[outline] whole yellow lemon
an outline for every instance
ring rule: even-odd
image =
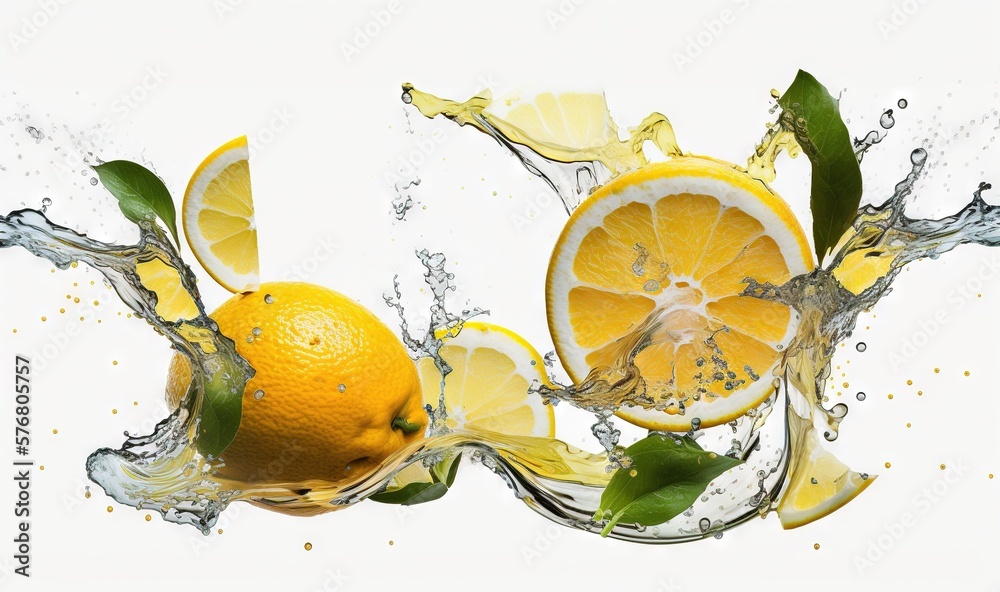
[[[337,292],[309,283],[264,283],[257,292],[236,295],[210,315],[224,335],[234,340],[238,352],[257,370],[244,391],[242,419],[235,439],[221,455],[223,476],[243,482],[300,482],[310,480],[340,481],[371,470],[394,451],[423,436],[428,420],[422,405],[421,387],[416,368],[398,337],[369,310]],[[188,359],[178,354],[172,359],[166,392],[167,401],[175,408],[188,389],[191,377]]]

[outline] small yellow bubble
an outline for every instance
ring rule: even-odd
[[[118,410],[113,408],[112,410],[112,414],[117,414],[118,412]]]
[[[78,297],[74,297],[73,299],[74,303],[80,303],[80,298]]]
[[[940,368],[936,367],[934,369],[934,373],[938,373],[940,372]]]
[[[843,388],[849,388],[849,384],[848,382],[844,382],[843,384]]]
[[[913,381],[908,379],[906,382],[907,385],[912,385],[913,383]]]
[[[887,461],[887,462],[884,463],[885,468],[887,469],[891,468],[891,463]]]
[[[992,473],[991,472],[988,476],[989,479],[994,479],[994,474]]]
[[[74,261],[71,263],[71,267],[73,268],[77,268],[78,266],[78,262]]]
[[[60,308],[59,310],[60,314],[65,314],[66,310],[65,308]]]
[[[53,434],[58,434],[58,429],[55,429],[55,427],[52,431]]]
[[[636,477],[638,473],[639,472],[635,469],[631,469],[628,474],[632,477]]]
[[[117,360],[113,360],[112,364],[116,366],[118,365],[118,361]]]
[[[813,547],[815,550],[819,550],[820,549],[820,545],[819,543],[815,543]]]
[[[15,333],[17,333],[17,329],[15,327],[13,330],[13,333],[17,334]]]
[[[939,465],[940,470],[944,470],[946,469],[946,465],[942,463],[942,464]]]
[[[222,530],[221,528],[217,530],[217,532],[219,535],[223,534],[223,528]]]
[[[918,396],[922,396],[923,394],[922,390],[918,390],[917,393]]]
[[[46,316],[42,316],[41,319],[42,322],[46,322],[47,321],[47,317]]]
[[[108,507],[107,505],[107,512],[109,513],[113,512],[113,507],[109,505]]]
[[[133,404],[134,406],[138,406],[139,402],[138,404],[138,401],[134,401]]]
[[[145,521],[150,522],[152,518],[151,519],[151,515],[147,514],[145,517]]]
[[[94,302],[93,300],[93,305],[96,306],[100,305],[99,304],[99,301],[95,300]]]
[[[39,470],[43,470],[45,469],[44,465],[40,465],[39,468]]]
[[[907,428],[911,428],[912,427],[911,423],[907,422],[906,425]]]
[[[66,296],[66,300],[67,298],[68,300],[72,298],[73,297],[69,294],[67,294]]]
[[[306,542],[304,545],[304,549],[307,551],[308,551],[312,550],[313,546],[310,542]]]
[[[393,546],[394,545],[394,541],[393,540],[389,540],[388,542],[389,546]]]
[[[891,394],[888,394],[888,399],[893,399],[893,394],[889,393]]]
[[[965,372],[964,370],[964,374],[966,377],[970,376],[970,371],[966,370]]]
[[[85,498],[89,499],[91,497],[91,493],[90,491],[86,491],[85,494]]]
[[[74,287],[78,287],[78,283],[76,282],[74,282],[73,285]]]

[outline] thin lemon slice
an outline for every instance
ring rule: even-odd
[[[183,203],[182,221],[188,243],[199,262],[220,285],[233,292],[248,292],[257,290],[260,282],[257,239],[249,167],[249,152],[246,137],[242,135],[218,148],[199,165],[188,184]]]
[[[493,101],[483,112],[495,122],[505,126],[504,132],[516,140],[520,139],[534,145],[540,144],[556,150],[578,150],[606,146],[613,140],[618,140],[616,127],[610,116],[604,93],[565,92],[556,94],[551,92],[525,93],[518,92]]]
[[[532,346],[519,336],[504,328],[486,323],[466,322],[458,335],[446,340],[439,353],[452,369],[445,379],[445,403],[448,415],[447,425],[453,429],[468,426],[513,435],[554,437],[555,424],[552,406],[544,403],[538,394],[529,392],[535,382],[548,385],[543,359]],[[436,407],[439,401],[441,376],[431,359],[424,358],[417,363],[426,403]]]
[[[162,319],[172,322],[182,319],[195,319],[199,313],[197,306],[191,296],[184,288],[177,270],[158,259],[136,264],[136,270],[144,287],[157,294],[157,302],[154,310]]]
[[[869,486],[875,479],[876,475],[863,476],[852,470],[823,448],[818,432],[813,426],[793,413],[789,413],[789,417],[794,455],[789,483],[779,503],[777,510],[780,522],[785,529],[797,528],[831,514],[852,500]]]
[[[605,369],[624,359],[629,341],[642,326],[650,343],[634,359],[644,380],[646,397],[655,402],[650,408],[625,404],[617,415],[648,429],[686,431],[695,423],[707,427],[731,421],[763,402],[772,392],[770,375],[795,332],[798,320],[790,306],[741,295],[747,278],[779,284],[814,267],[808,240],[787,204],[760,182],[728,164],[701,157],[679,157],[620,176],[594,193],[575,211],[561,233],[550,260],[546,289],[548,323],[559,357],[573,380],[580,383],[594,369]]]

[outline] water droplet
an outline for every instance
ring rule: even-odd
[[[693,418],[691,421],[691,428],[692,430],[696,430],[700,429],[701,423],[701,422],[700,418]]]
[[[94,177],[89,180],[90,185],[95,186],[97,185],[99,181],[98,180],[96,177]]]
[[[660,286],[659,282],[655,280],[651,279],[644,283],[643,289],[648,292],[654,292],[658,290]]]
[[[914,166],[918,166],[922,165],[925,161],[927,156],[927,151],[921,148],[919,148],[912,151],[910,157],[911,162]]]
[[[341,383],[342,384],[339,384],[337,388],[340,393],[342,393],[346,391],[346,385]]]
[[[880,116],[880,126],[884,129],[888,129],[892,128],[895,122],[893,116],[893,109],[888,109]]]
[[[50,198],[46,197],[47,198],[43,198],[42,203],[43,208],[46,207],[50,206],[52,204],[52,200]]]
[[[253,393],[253,397],[257,400],[259,400],[263,398],[265,394],[266,393],[262,390],[258,389]]]
[[[856,350],[859,352],[865,352],[867,348],[867,346],[865,342],[859,342],[856,346]]]
[[[898,108],[903,109],[905,109],[908,105],[908,101],[904,98],[900,98],[897,103]]]
[[[715,532],[714,537],[715,539],[720,540],[723,538],[724,533],[721,531],[716,533]]]
[[[307,551],[310,551],[313,547],[313,546],[310,542],[306,542],[304,545],[304,549]]]
[[[254,338],[252,335],[246,337],[246,342],[248,343],[252,343],[254,342]]]
[[[36,143],[40,143],[44,137],[44,133],[40,130],[32,126],[26,126],[26,130],[33,139],[35,139]]]
[[[404,92],[401,97],[402,101],[406,104],[411,104],[412,102],[412,97],[410,93],[408,92]]]
[[[701,518],[699,521],[699,528],[703,533],[708,531],[711,525],[711,521],[707,518]]]
[[[632,469],[628,472],[631,477],[635,477],[638,475],[638,471],[636,469]]]
[[[275,301],[274,300],[273,296],[269,294],[266,294],[264,298],[264,302],[267,304],[271,304]]]
[[[858,392],[856,396],[857,400],[860,401],[864,401],[866,398],[866,394],[863,392]]]
[[[810,479],[811,484],[816,485],[818,484],[818,480],[814,477]]]
[[[262,330],[260,327],[256,327],[252,329],[252,332],[253,336],[259,336],[262,334]]]

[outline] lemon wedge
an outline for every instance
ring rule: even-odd
[[[513,332],[499,326],[480,322],[466,322],[456,337],[446,338],[439,353],[452,369],[445,379],[444,400],[448,414],[447,425],[453,429],[469,426],[510,435],[555,437],[555,420],[552,406],[544,403],[538,394],[529,392],[530,388],[539,384],[550,385],[542,358],[530,344]],[[441,376],[431,359],[424,358],[417,362],[425,403],[437,407],[439,400]]]
[[[246,136],[242,136],[224,144],[207,157],[197,168],[186,189],[182,210],[182,223],[188,243],[199,262],[213,279],[232,292],[251,292],[258,289],[260,282],[257,232],[254,217],[249,165],[249,153]]]
[[[789,424],[792,441],[792,450],[796,452],[792,462],[790,481],[777,507],[779,519],[784,529],[797,528],[831,514],[855,498],[875,480],[876,475],[864,475],[854,472],[831,453],[824,449],[817,430],[809,422],[790,411]]]

